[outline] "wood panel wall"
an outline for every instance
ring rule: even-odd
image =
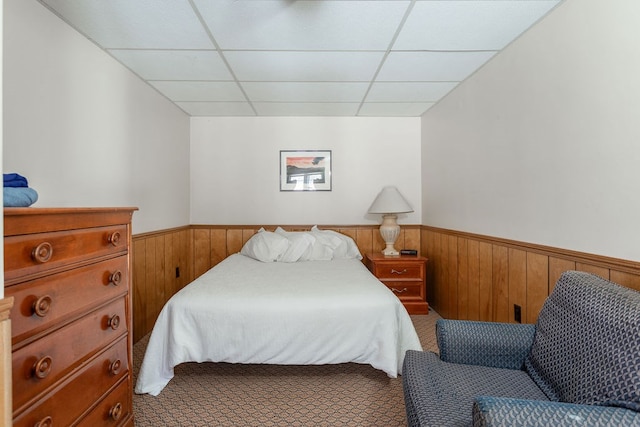
[[[193,229],[194,251],[193,256],[195,277],[199,276],[231,254],[239,252],[246,241],[261,228],[270,231],[275,230],[276,226],[222,226],[194,225]],[[380,235],[378,226],[322,226],[321,229],[329,229],[337,231],[353,238],[362,253],[380,251],[386,246]],[[411,248],[420,250],[420,226],[402,226],[400,235],[396,243],[396,248]],[[305,225],[281,226],[288,231],[307,231],[312,227]]]
[[[133,300],[133,338],[135,343],[150,332],[163,306],[173,294],[231,254],[239,252],[246,241],[262,227],[272,232],[277,226],[261,225],[233,226],[213,225],[193,225],[180,228],[142,234],[133,236],[132,248]],[[379,226],[370,226],[321,226],[320,229],[331,229],[352,237],[362,253],[381,250],[386,246],[379,233]],[[420,226],[403,225],[395,248],[403,248],[420,249]],[[288,231],[303,231],[311,229],[311,225],[281,226]],[[180,277],[176,277],[176,268],[180,269]]]
[[[445,318],[508,322],[514,322],[514,304],[520,305],[522,323],[534,323],[541,307],[562,272],[568,270],[588,271],[640,291],[640,263],[466,233],[426,226],[404,225],[395,247],[417,249],[429,259],[427,266],[427,300],[432,308]],[[246,226],[194,225],[133,236],[133,335],[135,343],[150,332],[160,311],[168,299],[180,289],[231,254],[239,252],[246,241],[262,227],[273,232],[275,226],[250,225]],[[324,226],[320,228],[336,230],[352,237],[362,253],[381,251],[385,246],[379,234],[378,226],[355,226]],[[281,226],[290,231],[309,230],[311,226]],[[176,278],[176,268],[181,272]]]
[[[430,306],[444,318],[505,322],[515,322],[514,305],[521,306],[521,319],[523,323],[535,323],[542,305],[562,272],[570,269],[590,272],[620,284],[640,291],[640,263],[525,243],[423,226],[421,240],[423,255],[429,258],[427,278],[427,295]]]
[[[151,331],[160,311],[168,299],[192,280],[193,274],[193,265],[191,259],[193,232],[188,226],[164,231],[133,236],[132,240],[133,308],[133,337],[134,343]],[[177,273],[176,269],[179,269],[179,278]]]

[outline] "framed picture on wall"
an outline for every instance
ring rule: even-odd
[[[332,161],[331,150],[280,150],[280,191],[331,191],[332,186],[331,171],[331,163]]]

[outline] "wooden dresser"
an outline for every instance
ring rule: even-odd
[[[370,253],[365,256],[365,263],[368,269],[383,283],[396,294],[407,310],[408,314],[428,314],[428,305],[426,297],[426,270],[427,258],[416,256],[405,256],[387,257],[381,254],[372,254]]]
[[[132,385],[132,356],[130,268],[131,217],[136,208],[4,208],[5,296],[15,298],[11,313],[13,426],[17,427],[106,426],[133,426]]]

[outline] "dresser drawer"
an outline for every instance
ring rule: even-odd
[[[78,317],[92,308],[117,297],[126,294],[128,290],[128,259],[126,255],[117,258],[86,266],[81,268],[12,286],[5,289],[5,295],[14,297],[14,305],[11,311],[12,327],[12,342],[14,346],[27,338],[60,322]]]
[[[126,335],[127,329],[125,302],[124,297],[98,309],[35,342],[14,351],[12,363],[13,375],[13,396],[14,410],[20,407],[75,370],[91,356],[120,336]]]
[[[424,298],[423,293],[424,286],[422,282],[410,281],[382,281],[399,299],[404,300],[421,300]]]
[[[424,276],[424,264],[406,263],[399,261],[395,263],[376,263],[374,269],[373,274],[381,280],[388,279],[396,279],[400,280],[413,279],[422,279]]]
[[[132,387],[129,378],[124,381],[112,392],[101,401],[78,425],[78,427],[113,427],[122,425],[133,416],[132,399],[131,401]],[[130,421],[128,425],[134,425]]]
[[[127,225],[120,226],[98,227],[81,230],[52,232],[48,233],[8,236],[4,238],[5,268],[5,281],[12,285],[12,280],[27,279],[23,276],[37,275],[53,269],[65,267],[71,264],[98,257],[127,252]]]
[[[83,369],[70,380],[66,382],[52,394],[37,403],[27,406],[24,412],[15,416],[13,427],[33,427],[38,422],[50,418],[53,426],[69,426],[80,416],[89,410],[98,398],[99,399],[129,373],[127,345],[127,335],[96,357]]]

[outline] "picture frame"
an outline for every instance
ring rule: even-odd
[[[280,191],[331,191],[332,187],[332,154],[331,150],[280,150]]]

